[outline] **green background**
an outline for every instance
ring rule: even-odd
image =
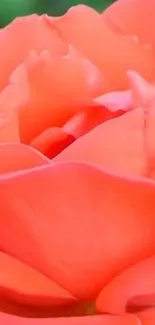
[[[83,3],[90,6],[95,8],[99,11],[101,11],[111,3],[115,0],[85,0],[81,1],[75,0],[0,0],[0,25],[1,27],[7,24],[15,18],[15,17],[30,14],[35,12],[40,13],[47,13],[51,15],[60,15],[64,13],[68,8],[74,5],[76,5],[80,3]]]

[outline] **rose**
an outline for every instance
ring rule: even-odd
[[[154,166],[154,123],[155,92],[153,84],[154,78],[154,41],[151,26],[154,19],[154,1],[145,2],[141,0],[120,0],[100,15],[88,7],[80,6],[74,8],[61,18],[55,18],[32,16],[19,19],[1,31],[1,51],[0,55],[1,75],[0,111],[1,109],[0,146],[0,202],[0,271],[1,305],[0,324],[17,325],[55,324],[108,325],[150,325],[155,319],[154,301],[155,283],[154,279],[155,257],[154,207],[155,203]]]

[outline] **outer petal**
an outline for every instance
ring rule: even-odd
[[[104,91],[113,90],[118,90],[126,88],[127,86],[126,70],[131,69],[135,70],[142,74],[145,78],[153,80],[155,73],[155,60],[154,55],[150,46],[141,45],[138,40],[134,36],[124,33],[118,28],[107,22],[107,19],[98,14],[92,9],[83,5],[79,5],[72,8],[62,17],[52,19],[48,18],[49,23],[57,28],[66,42],[75,46],[81,53],[87,57],[101,69],[105,76]]]
[[[0,145],[0,174],[18,171],[23,170],[30,169],[34,167],[43,165],[51,163],[47,158],[32,148],[22,144],[12,143],[4,144],[4,143]]]
[[[135,316],[129,315],[120,317],[110,316],[97,316],[89,317],[63,318],[51,319],[53,318],[44,319],[46,318],[39,319],[21,318],[10,315],[4,314],[0,314],[0,319],[1,325],[140,325],[139,322],[138,318]]]
[[[125,312],[129,307],[142,308],[148,306],[154,305],[155,295],[155,257],[151,257],[153,258],[148,259],[137,264],[126,270],[115,278],[109,283],[103,289],[97,299],[97,307],[100,312],[103,312],[117,314],[121,314]]]
[[[45,49],[49,50],[50,52],[59,56],[67,53],[67,46],[66,46],[55,28],[51,26],[50,29],[44,16],[31,15],[26,17],[18,18],[5,28],[0,30],[0,49],[1,47],[0,56],[0,69],[1,73],[0,82],[0,89],[7,85],[10,75],[15,68],[25,60],[30,50],[34,49],[38,53]]]
[[[9,311],[9,312],[21,315],[24,312],[27,316],[34,315],[39,313],[36,307],[40,307],[42,314],[44,314],[50,311],[50,315],[52,315],[52,307],[60,304],[63,309],[62,305],[72,304],[76,302],[76,298],[69,293],[56,283],[43,275],[36,270],[21,262],[1,252],[0,255],[0,292],[1,302],[0,309]]]
[[[130,35],[136,35],[140,40],[144,44],[150,44],[153,48],[154,51],[155,49],[154,20],[155,4],[154,0],[144,1],[146,0],[119,0],[109,7],[103,13],[103,18],[107,23],[111,25],[115,28],[121,29],[125,34]]]
[[[74,114],[82,109],[95,96],[100,93],[102,86],[102,75],[98,69],[86,59],[81,56],[77,51],[70,47],[70,52],[66,56],[59,58],[55,56],[51,56],[49,52],[45,51],[39,56],[32,52],[27,61],[26,65],[22,65],[15,73],[12,78],[16,84],[23,84],[23,88],[27,93],[28,99],[28,103],[20,112],[20,133],[22,141],[28,142],[45,130],[53,126],[61,126]]]
[[[90,166],[76,163],[66,163],[52,166],[46,166],[12,175],[8,177],[1,177],[0,184],[0,196],[1,200],[0,211],[0,248],[6,252],[27,263],[55,281],[74,294],[74,296],[91,300],[112,277],[139,260],[155,253],[155,220],[154,216],[155,206],[155,186],[153,182],[142,179],[136,180],[120,178]]]

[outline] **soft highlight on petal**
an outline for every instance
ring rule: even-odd
[[[105,107],[111,111],[112,112],[123,111],[125,112],[131,110],[133,107],[132,95],[131,91],[116,91],[118,92],[108,93],[103,95],[95,99],[95,103],[99,104]]]

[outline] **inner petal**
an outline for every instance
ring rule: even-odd
[[[62,152],[56,157],[55,156],[54,161],[65,161],[69,160],[78,161],[82,161],[92,163],[100,166],[106,168],[111,171],[123,174],[146,175],[147,171],[147,159],[144,148],[144,132],[145,118],[143,110],[139,108],[121,116],[108,121],[102,124],[91,131],[82,137],[78,139],[71,145]]]
[[[155,131],[155,90],[153,86],[145,81],[144,79],[135,72],[129,72],[128,76],[132,92],[134,109],[119,117],[115,118],[100,125],[79,139],[55,158],[55,161],[65,161],[70,160],[87,162],[99,165],[112,171],[120,174],[137,175],[153,178],[155,177]]]

